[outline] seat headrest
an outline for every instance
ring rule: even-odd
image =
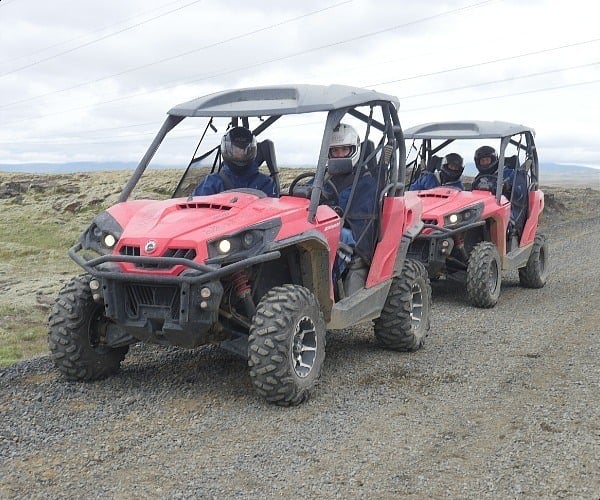
[[[442,158],[438,156],[434,155],[432,155],[429,160],[427,166],[426,170],[429,172],[434,172],[435,170],[439,170],[441,167]]]
[[[519,156],[515,155],[513,156],[505,157],[504,162],[505,168],[512,169],[516,169],[518,165],[518,157]]]

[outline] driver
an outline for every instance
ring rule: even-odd
[[[257,141],[251,131],[244,127],[234,127],[223,136],[221,142],[221,154],[224,162],[222,168],[219,172],[208,175],[194,190],[193,196],[209,195],[218,193],[228,189],[249,188],[261,190],[271,197],[279,197],[276,184],[272,178],[258,171],[259,166],[256,161],[257,151]]]
[[[486,145],[479,148],[475,151],[474,160],[478,173],[472,184],[472,190],[486,190],[495,193],[498,176],[499,158],[494,148]],[[504,168],[503,173],[503,181],[502,194],[509,199],[511,192],[515,174],[514,169]]]
[[[361,150],[360,138],[355,129],[349,125],[340,123],[333,131],[328,154],[329,158],[351,158],[352,170],[345,172],[337,172],[329,169],[332,183],[336,186],[339,196],[339,206],[346,215],[346,222],[349,227],[343,227],[341,231],[340,242],[334,267],[334,281],[339,279],[350,261],[354,261],[353,266],[367,266],[371,259],[373,248],[372,236],[374,228],[370,219],[374,211],[377,188],[377,183],[368,171],[360,173],[349,209],[348,204],[359,159]],[[326,184],[323,189],[330,192]]]

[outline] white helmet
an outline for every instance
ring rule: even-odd
[[[341,123],[333,130],[332,138],[329,149],[329,158],[336,157],[351,158],[353,167],[357,164],[360,154],[360,139],[355,129],[349,125]],[[332,150],[335,148],[341,148],[344,147],[348,147],[349,151],[341,156],[338,154],[333,154]]]

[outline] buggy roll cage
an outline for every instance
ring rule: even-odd
[[[371,90],[341,85],[307,85],[301,84],[237,89],[218,92],[180,104],[169,110],[167,118],[119,196],[118,202],[126,201],[136,185],[167,134],[186,117],[205,117],[209,119],[191,160],[175,192],[179,190],[192,166],[215,153],[211,172],[221,167],[220,149],[219,145],[202,155],[196,156],[208,128],[214,129],[211,121],[216,117],[231,118],[230,126],[235,126],[240,122],[250,129],[249,117],[257,118],[262,122],[252,130],[256,137],[284,115],[318,112],[328,112],[318,159],[308,212],[308,222],[314,222],[324,184],[329,145],[334,127],[339,123],[346,113],[368,124],[364,140],[368,141],[369,132],[372,127],[382,132],[382,139],[368,156],[362,147],[359,168],[368,169],[367,164],[379,155],[376,177],[380,191],[380,200],[384,195],[400,196],[404,193],[406,164],[406,150],[404,138],[397,113],[399,102],[396,97]],[[383,124],[372,117],[372,110],[377,107],[381,109]],[[266,161],[272,176],[277,176],[277,163]],[[356,107],[371,107],[371,112],[367,116]],[[354,193],[358,177],[356,176],[352,189],[350,202]]]
[[[506,148],[510,144],[516,147],[518,152],[524,151],[524,162],[519,162],[518,157],[515,169],[526,175],[528,179],[528,191],[536,191],[539,186],[539,166],[537,152],[534,141],[535,132],[532,128],[508,122],[494,121],[456,121],[454,122],[445,122],[429,123],[409,128],[404,131],[404,139],[413,141],[409,150],[415,149],[415,142],[421,140],[421,144],[416,157],[406,167],[414,166],[410,181],[411,183],[422,173],[432,156],[456,140],[472,140],[491,139],[500,140],[500,146],[498,156],[499,167],[497,173],[498,180],[495,193],[496,199],[500,203],[505,165],[505,156]],[[438,140],[444,141],[434,147],[433,141]]]

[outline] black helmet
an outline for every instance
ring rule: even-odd
[[[490,146],[482,146],[475,151],[474,159],[475,165],[478,171],[483,174],[491,174],[497,171],[498,163],[498,157],[496,152],[494,148]],[[484,165],[481,164],[481,159],[490,157],[490,161]]]
[[[464,163],[463,159],[459,154],[455,153],[450,153],[443,158],[440,170],[440,177],[443,185],[449,182],[454,182],[459,180],[463,172],[464,168]]]
[[[234,127],[227,132],[223,137],[221,141],[221,154],[223,159],[236,175],[244,172],[246,168],[250,166],[256,157],[257,153],[257,144],[255,136],[247,128],[241,127]]]

